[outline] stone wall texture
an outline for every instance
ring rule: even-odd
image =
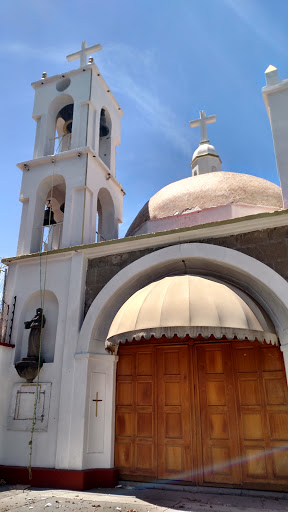
[[[260,261],[270,267],[288,281],[288,226],[274,228],[229,236],[197,240],[197,243],[205,243],[230,248],[246,254]],[[158,246],[156,249],[151,248],[97,258],[90,260],[88,266],[86,283],[85,306],[85,315],[96,296],[107,283],[113,277],[121,270],[134,261],[147,254],[160,249]]]

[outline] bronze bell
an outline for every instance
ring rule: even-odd
[[[100,137],[104,137],[108,135],[109,135],[109,128],[108,128],[105,114],[105,110],[103,109],[101,109],[100,122]]]
[[[56,224],[56,222],[54,219],[54,212],[52,211],[52,207],[48,205],[46,209],[45,208],[44,217],[43,226],[47,226]]]
[[[57,115],[57,120],[59,119],[58,118],[62,118],[64,120],[64,124],[63,129],[64,134],[71,134],[72,131],[73,117],[74,104],[69,104],[64,107],[59,111]]]

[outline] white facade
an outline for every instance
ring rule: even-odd
[[[142,249],[152,244],[151,238],[128,239],[115,243],[91,246],[79,252],[72,249],[67,253],[49,254],[48,258],[46,287],[48,300],[44,307],[47,323],[52,320],[52,296],[59,305],[54,357],[53,361],[45,363],[40,372],[40,384],[51,384],[51,396],[49,405],[45,410],[48,420],[47,428],[38,423],[34,436],[33,447],[33,466],[64,469],[112,468],[114,464],[114,412],[117,356],[109,355],[105,352],[105,343],[109,329],[115,315],[124,302],[136,291],[147,284],[164,276],[179,272],[185,260],[188,269],[201,272],[205,267],[205,275],[215,275],[231,282],[246,291],[266,310],[275,326],[288,371],[288,283],[273,270],[253,258],[227,248],[213,246],[213,254],[210,245],[196,242],[204,236],[215,236],[212,229],[195,232],[196,241],[173,246],[179,237],[176,233],[169,235],[170,247],[160,248],[167,243],[167,235],[163,234],[152,241],[158,244],[158,250],[139,259],[129,265],[110,280],[95,299],[83,322],[83,303],[88,259],[111,254],[115,255]],[[5,414],[1,414],[0,440],[1,452],[1,464],[23,466],[28,464],[28,444],[31,434],[26,421],[20,427],[11,421],[11,403],[15,404],[15,385],[26,384],[19,377],[13,364],[18,358],[18,346],[25,342],[23,335],[24,310],[27,318],[33,313],[35,295],[39,287],[39,259],[29,258],[10,263],[10,276],[6,299],[10,302],[17,293],[17,305],[13,327],[12,340],[17,342],[11,358],[11,349],[5,348],[3,363],[4,373],[0,374],[8,391],[1,403]],[[95,404],[93,398],[97,391],[101,400],[98,410],[100,415],[95,418]],[[234,232],[234,226],[230,226],[230,232]],[[44,338],[43,343],[52,341]]]
[[[19,377],[13,365],[27,353],[28,334],[23,327],[24,321],[30,319],[41,302],[41,293],[45,290],[43,307],[46,319],[42,342],[43,366],[40,371],[39,384],[42,390],[36,417],[32,458],[33,467],[79,470],[94,468],[114,468],[114,423],[117,356],[105,353],[105,341],[115,315],[128,298],[141,288],[163,277],[183,272],[183,261],[187,272],[217,277],[242,289],[264,308],[275,326],[288,372],[288,282],[272,268],[239,251],[200,241],[286,226],[288,222],[287,211],[268,215],[264,213],[268,208],[248,205],[230,205],[176,217],[168,224],[162,219],[151,221],[145,226],[145,235],[118,240],[118,225],[122,218],[123,189],[115,177],[115,150],[120,141],[120,119],[122,112],[94,64],[90,64],[74,71],[34,82],[35,98],[33,117],[38,122],[33,160],[19,164],[23,174],[20,198],[23,206],[17,257],[8,259],[9,269],[5,299],[9,305],[17,297],[11,340],[16,349],[0,345],[0,383],[2,392],[0,399],[0,465],[26,467],[29,462],[29,445],[33,413],[25,385],[35,394],[35,383],[29,384]],[[107,282],[96,296],[84,319],[84,304],[89,260],[133,253],[143,250],[152,251],[130,263]],[[61,151],[55,152],[57,113],[68,104],[74,104],[71,140],[67,146],[64,134],[60,135]],[[44,207],[50,198],[56,221],[44,248],[52,251],[40,253]],[[111,138],[104,141],[99,138],[101,109],[105,110]],[[273,134],[277,157],[277,135]],[[61,218],[62,200],[65,205],[64,214]],[[168,228],[175,231],[158,233]]]

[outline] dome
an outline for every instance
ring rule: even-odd
[[[192,159],[193,162],[197,157],[200,157],[210,155],[215,156],[219,158],[219,156],[214,146],[210,144],[207,142],[202,142],[198,147],[193,154]]]
[[[187,334],[194,338],[200,334],[208,338],[213,334],[217,339],[225,336],[229,339],[237,338],[264,341],[277,343],[277,338],[273,324],[264,311],[246,294],[235,287],[202,277],[187,275],[171,276],[152,283],[136,292],[125,302],[116,315],[111,325],[108,335],[108,343],[114,344],[124,340],[140,339],[143,335],[147,340],[152,336],[159,338],[164,335],[170,338],[176,335],[182,338]]]
[[[280,187],[269,181],[252,175],[238,173],[220,171],[212,173],[202,174],[177,181],[166,186],[159,191],[145,204],[136,217],[127,231],[126,236],[133,236],[146,221],[159,219],[193,212],[234,203],[270,207],[275,210],[282,208],[282,196]]]

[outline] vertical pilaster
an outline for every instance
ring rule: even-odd
[[[262,89],[262,91],[266,108],[271,127],[273,139],[277,168],[282,191],[283,203],[284,208],[288,209],[288,147],[287,143],[288,137],[288,80],[279,81],[277,69],[273,66],[269,66],[265,73],[267,86]]]
[[[83,315],[83,300],[85,287],[86,271],[86,260],[82,252],[75,252],[72,256],[69,291],[67,301],[67,319],[65,335],[63,342],[63,357],[61,367],[61,380],[59,408],[59,426],[57,435],[56,468],[69,468],[78,469],[82,467],[83,439],[84,435],[82,431],[81,422],[84,421],[85,401],[87,382],[87,360],[75,361],[74,356],[76,349],[78,337]],[[72,439],[69,435],[77,424],[78,438],[76,444],[78,448],[72,457],[70,462],[69,454],[70,446]]]

